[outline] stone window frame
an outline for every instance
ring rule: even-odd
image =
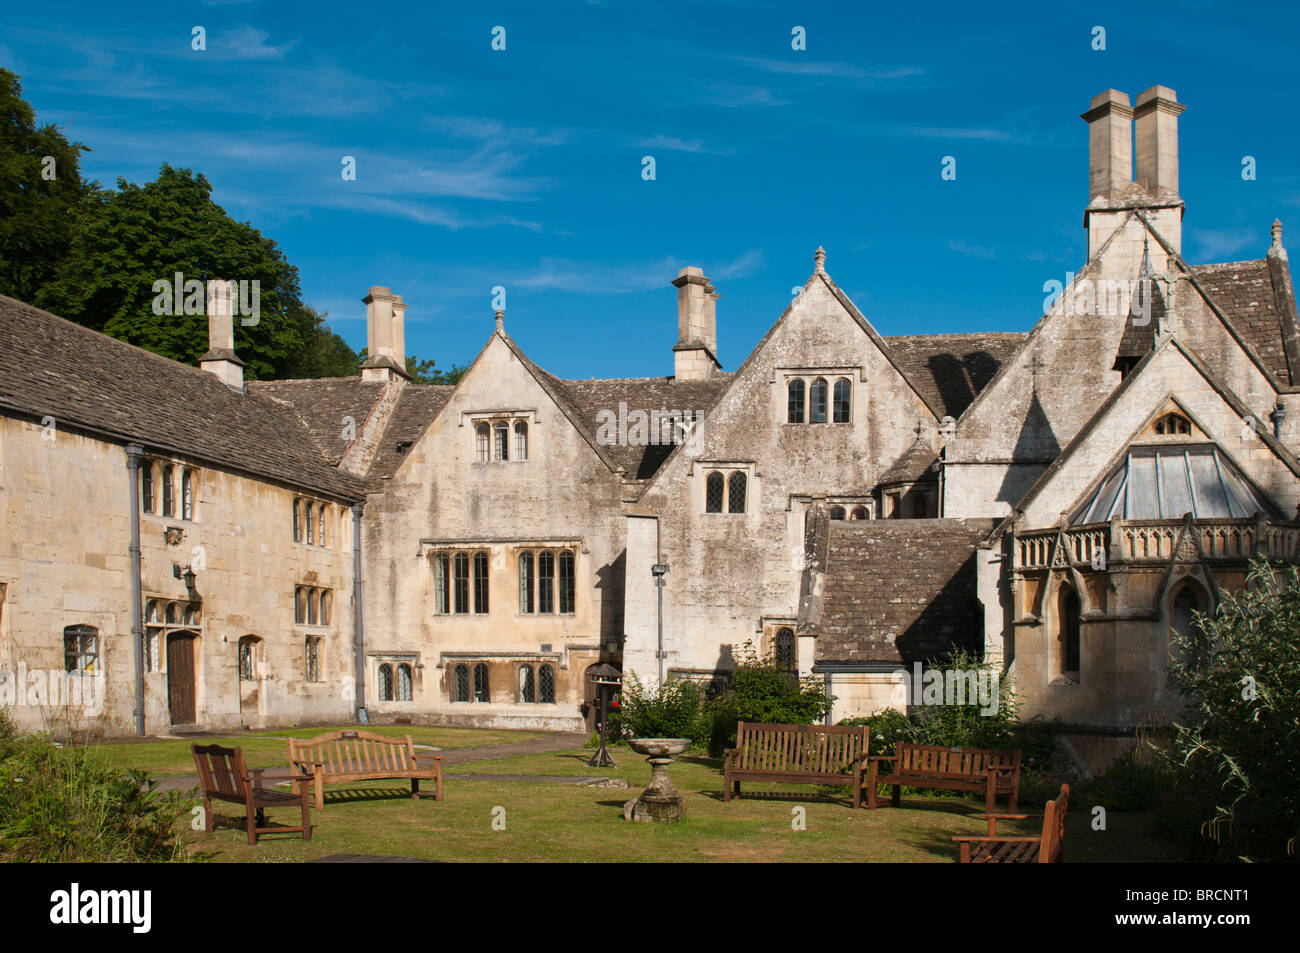
[[[294,626],[325,630],[332,629],[334,625],[333,600],[333,590],[326,587],[301,584],[295,586],[294,597]]]
[[[166,673],[166,649],[168,638],[176,632],[191,632],[203,636],[203,615],[200,603],[176,599],[161,595],[145,594],[144,601],[142,645],[144,670],[148,673]]]
[[[517,663],[515,674],[515,704],[538,705],[557,705],[557,666],[550,660],[534,660]],[[525,694],[531,694],[532,698],[526,698]],[[544,697],[549,694],[549,698]]]
[[[504,410],[500,411],[462,411],[462,426],[469,425],[470,438],[474,441],[472,458],[474,465],[525,464],[532,458],[535,448],[531,446],[532,428],[538,421],[536,412],[532,410]],[[520,436],[523,444],[521,455]],[[522,424],[523,432],[518,431]]]
[[[64,650],[64,669],[67,674],[84,677],[95,677],[101,673],[101,654],[103,646],[98,627],[84,623],[77,623],[63,627],[62,631]],[[74,640],[70,651],[69,639]]]
[[[516,604],[515,615],[530,618],[549,618],[573,616],[577,614],[578,545],[533,545],[521,547],[516,550],[514,564],[519,600]],[[549,555],[551,568],[548,598],[550,610],[542,610],[543,600],[542,564],[544,555]],[[527,583],[524,576],[524,556],[529,557]],[[565,562],[571,567],[566,576]],[[570,591],[565,591],[566,580]]]
[[[731,516],[745,516],[755,511],[756,501],[756,470],[754,462],[714,462],[704,461],[694,464],[698,469],[699,495],[698,500],[699,512],[708,517]],[[722,510],[709,510],[708,486],[709,480],[715,473],[722,477]],[[733,510],[731,505],[733,501],[732,485],[733,477],[737,474],[743,475],[745,496],[743,509]]]
[[[490,591],[491,587],[492,561],[489,547],[485,545],[439,546],[427,552],[433,576],[432,615],[441,618],[491,615]],[[457,591],[460,578],[458,574],[458,557],[464,557],[464,589],[465,595],[463,612],[457,607],[461,604]],[[480,578],[484,584],[483,592],[479,591]],[[477,572],[480,565],[485,566],[482,573]]]
[[[410,662],[397,660],[384,659],[378,660],[375,667],[376,679],[376,701],[385,703],[402,704],[413,704],[414,688],[414,668]]]
[[[771,383],[774,389],[774,404],[777,408],[776,420],[780,425],[790,427],[831,425],[851,427],[858,415],[855,411],[858,386],[867,382],[866,367],[860,365],[840,366],[800,366],[776,367]],[[813,421],[813,383],[824,380],[826,387],[826,405],[825,420]],[[835,388],[842,381],[848,384],[848,415],[846,420],[835,420]],[[803,382],[802,414],[799,420],[790,420],[791,385],[796,379]]]
[[[333,549],[329,538],[334,535],[325,529],[334,520],[335,505],[327,501],[317,498],[302,496],[295,496],[292,501],[293,511],[292,517],[293,539],[295,543],[309,548],[327,550]],[[346,509],[340,505],[337,509],[341,515]]]
[[[200,469],[175,458],[154,456],[142,458],[140,468],[140,512],[145,515],[192,523],[198,522]]]
[[[259,636],[250,634],[239,637],[237,644],[237,669],[239,682],[258,681],[261,677],[265,640]]]
[[[318,684],[324,682],[325,654],[325,638],[319,635],[309,634],[304,637],[304,681],[313,684]]]

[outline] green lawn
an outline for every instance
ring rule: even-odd
[[[649,780],[649,765],[626,748],[613,751],[619,768],[594,770],[585,764],[591,749],[496,759],[447,770],[445,801],[410,801],[401,782],[367,783],[331,789],[324,812],[313,811],[314,836],[308,844],[295,835],[265,835],[256,847],[247,846],[242,827],[220,826],[212,835],[186,830],[185,842],[196,858],[224,862],[297,862],[339,853],[400,855],[448,861],[733,861],[955,862],[957,854],[951,835],[985,833],[978,801],[953,798],[905,798],[901,809],[851,810],[845,789],[815,789],[809,786],[747,785],[743,799],[722,803],[719,762],[690,754],[672,764],[669,772],[686,799],[686,819],[677,825],[631,824],[622,820],[622,805]],[[1093,831],[1083,805],[1069,813],[1066,853],[1070,862],[1173,861],[1181,859],[1176,849],[1151,835],[1149,815],[1110,813],[1107,832]],[[583,775],[626,778],[629,789],[582,787],[551,783],[456,779],[465,774]],[[1036,821],[1007,826],[1008,833],[1037,833]],[[493,830],[494,808],[505,808],[505,831]],[[804,808],[807,830],[792,829],[796,808]],[[293,809],[271,813],[271,819],[292,823]]]
[[[217,744],[242,748],[248,768],[264,768],[288,764],[287,737],[306,738],[339,729],[335,727],[278,729],[218,737],[90,745],[86,747],[99,753],[109,764],[124,768],[133,767],[145,770],[154,776],[192,774],[196,771],[190,744]],[[398,739],[410,733],[415,745],[427,745],[448,749],[526,741],[541,736],[536,732],[417,726],[352,726]]]

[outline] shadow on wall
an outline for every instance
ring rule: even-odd
[[[601,599],[600,618],[600,641],[602,645],[612,641],[622,642],[624,630],[624,583],[626,560],[625,548],[614,561],[596,570],[595,588],[599,590]]]
[[[1008,469],[996,498],[997,502],[1004,502],[1014,507],[1022,498],[1047,465],[1059,456],[1061,448],[1036,392],[1032,397],[1012,455],[1012,460],[1036,463],[1038,467],[1027,473],[1026,468],[1018,467]]]
[[[976,584],[975,554],[973,553],[930,599],[921,613],[895,640],[895,648],[901,660],[908,665],[937,658],[954,649],[965,649],[972,652],[983,652],[983,616],[975,594]]]
[[[933,355],[928,360],[929,368],[938,388],[943,407],[948,408],[950,413],[958,414],[971,404],[978,393],[986,386],[996,373],[1000,365],[996,359],[986,351],[971,352],[962,358],[950,353]]]

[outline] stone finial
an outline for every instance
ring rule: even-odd
[[[816,274],[825,274],[825,264],[826,254],[823,247],[819,246],[816,251],[814,256],[815,266],[814,270]]]
[[[1270,250],[1276,249],[1279,250],[1283,249],[1282,240],[1282,236],[1283,228],[1279,218],[1275,220],[1271,228],[1271,245]]]
[[[495,313],[495,325],[497,331],[503,331],[504,325],[504,310],[498,309]]]

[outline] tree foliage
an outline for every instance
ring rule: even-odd
[[[1177,722],[1170,757],[1181,778],[1180,786],[1199,806],[1205,843],[1221,859],[1268,861],[1295,858],[1300,837],[1300,572],[1295,565],[1277,569],[1261,558],[1252,563],[1244,591],[1224,593],[1215,616],[1199,616],[1188,634],[1176,637],[1171,671],[1189,702],[1189,712]]]

